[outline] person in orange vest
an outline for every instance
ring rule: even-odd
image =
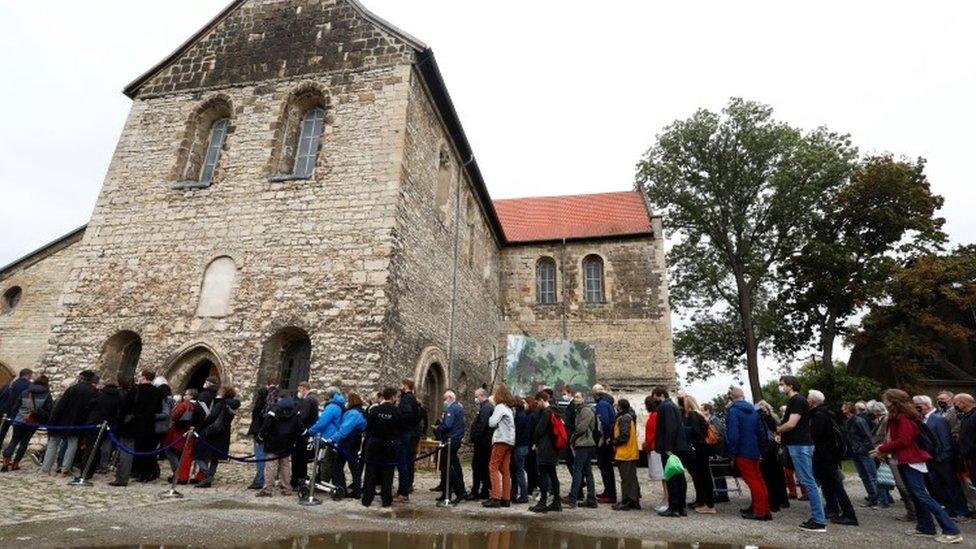
[[[612,443],[614,450],[614,458],[617,465],[621,481],[620,501],[611,508],[618,511],[635,510],[640,510],[641,493],[637,473],[637,462],[639,457],[637,428],[636,427],[636,414],[626,399],[621,399],[616,403],[617,415],[614,423]]]

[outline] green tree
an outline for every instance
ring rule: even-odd
[[[688,330],[702,330],[702,323],[727,323],[722,334],[732,334],[740,343],[732,346],[734,358],[695,355],[696,346],[676,346],[676,352],[696,368],[729,370],[744,362],[754,399],[762,398],[758,367],[758,353],[768,309],[768,299],[776,285],[779,265],[801,248],[812,220],[809,214],[829,191],[848,178],[857,153],[847,137],[822,129],[806,132],[774,119],[771,107],[735,98],[719,113],[702,110],[667,127],[637,166],[637,184],[656,208],[666,215],[674,244],[669,254],[672,302],[678,307],[695,312]]]
[[[891,371],[895,382],[910,390],[914,381],[929,363],[944,359],[954,350],[960,350],[971,357],[976,340],[976,244],[959,247],[947,255],[925,255],[913,259],[895,272],[887,284],[884,300],[873,305],[863,319],[859,330],[848,338],[851,343],[871,349]]]
[[[773,306],[776,317],[782,319],[773,329],[777,350],[787,354],[808,347],[809,342],[818,337],[822,369],[833,369],[833,348],[836,337],[848,333],[848,319],[884,294],[886,283],[906,255],[928,251],[944,242],[947,236],[941,230],[944,220],[934,216],[943,203],[942,197],[932,194],[924,170],[924,159],[913,162],[897,160],[889,155],[868,157],[857,168],[850,179],[837,188],[823,201],[820,209],[810,213],[815,218],[808,241],[784,263],[783,272],[787,278]]]

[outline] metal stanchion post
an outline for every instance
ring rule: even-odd
[[[446,457],[445,470],[445,489],[443,499],[435,504],[439,507],[453,507],[454,505],[451,500],[451,487],[450,483],[451,475],[451,440],[449,437],[446,442]]]
[[[179,465],[173,473],[171,485],[170,489],[157,495],[161,499],[179,499],[184,497],[183,494],[176,490],[180,468],[186,455],[187,449],[190,443],[190,438],[194,433],[194,428],[191,426],[185,435],[186,439],[183,449],[180,455]]]
[[[91,471],[103,439],[104,434],[108,427],[107,421],[103,421],[100,426],[99,430],[93,445],[89,450],[89,455],[80,477],[68,482],[68,485],[75,486],[93,486],[89,479],[91,475]]]
[[[314,449],[312,467],[312,472],[308,481],[309,483],[308,496],[299,500],[299,504],[303,506],[312,506],[321,505],[322,501],[315,498],[315,493],[318,471],[318,464],[321,438],[317,436],[314,439]]]

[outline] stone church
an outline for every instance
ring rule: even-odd
[[[236,0],[169,56],[124,88],[132,106],[88,225],[0,269],[0,369],[6,376],[26,366],[51,375],[58,386],[86,367],[115,378],[149,367],[168,378],[176,391],[214,374],[239,387],[245,399],[271,375],[292,389],[303,378],[320,387],[333,383],[368,394],[403,377],[414,378],[435,414],[441,390],[451,386],[468,398],[475,387],[503,379],[506,334],[581,340],[596,346],[598,379],[616,392],[636,392],[675,381],[662,226],[639,193],[632,191],[576,196],[492,200],[430,47],[366,10],[357,0]]]

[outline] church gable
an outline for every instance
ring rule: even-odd
[[[130,97],[155,95],[321,73],[351,70],[411,62],[413,51],[423,49],[423,45],[372,15],[354,0],[237,0],[172,55],[127,87],[125,91]]]

